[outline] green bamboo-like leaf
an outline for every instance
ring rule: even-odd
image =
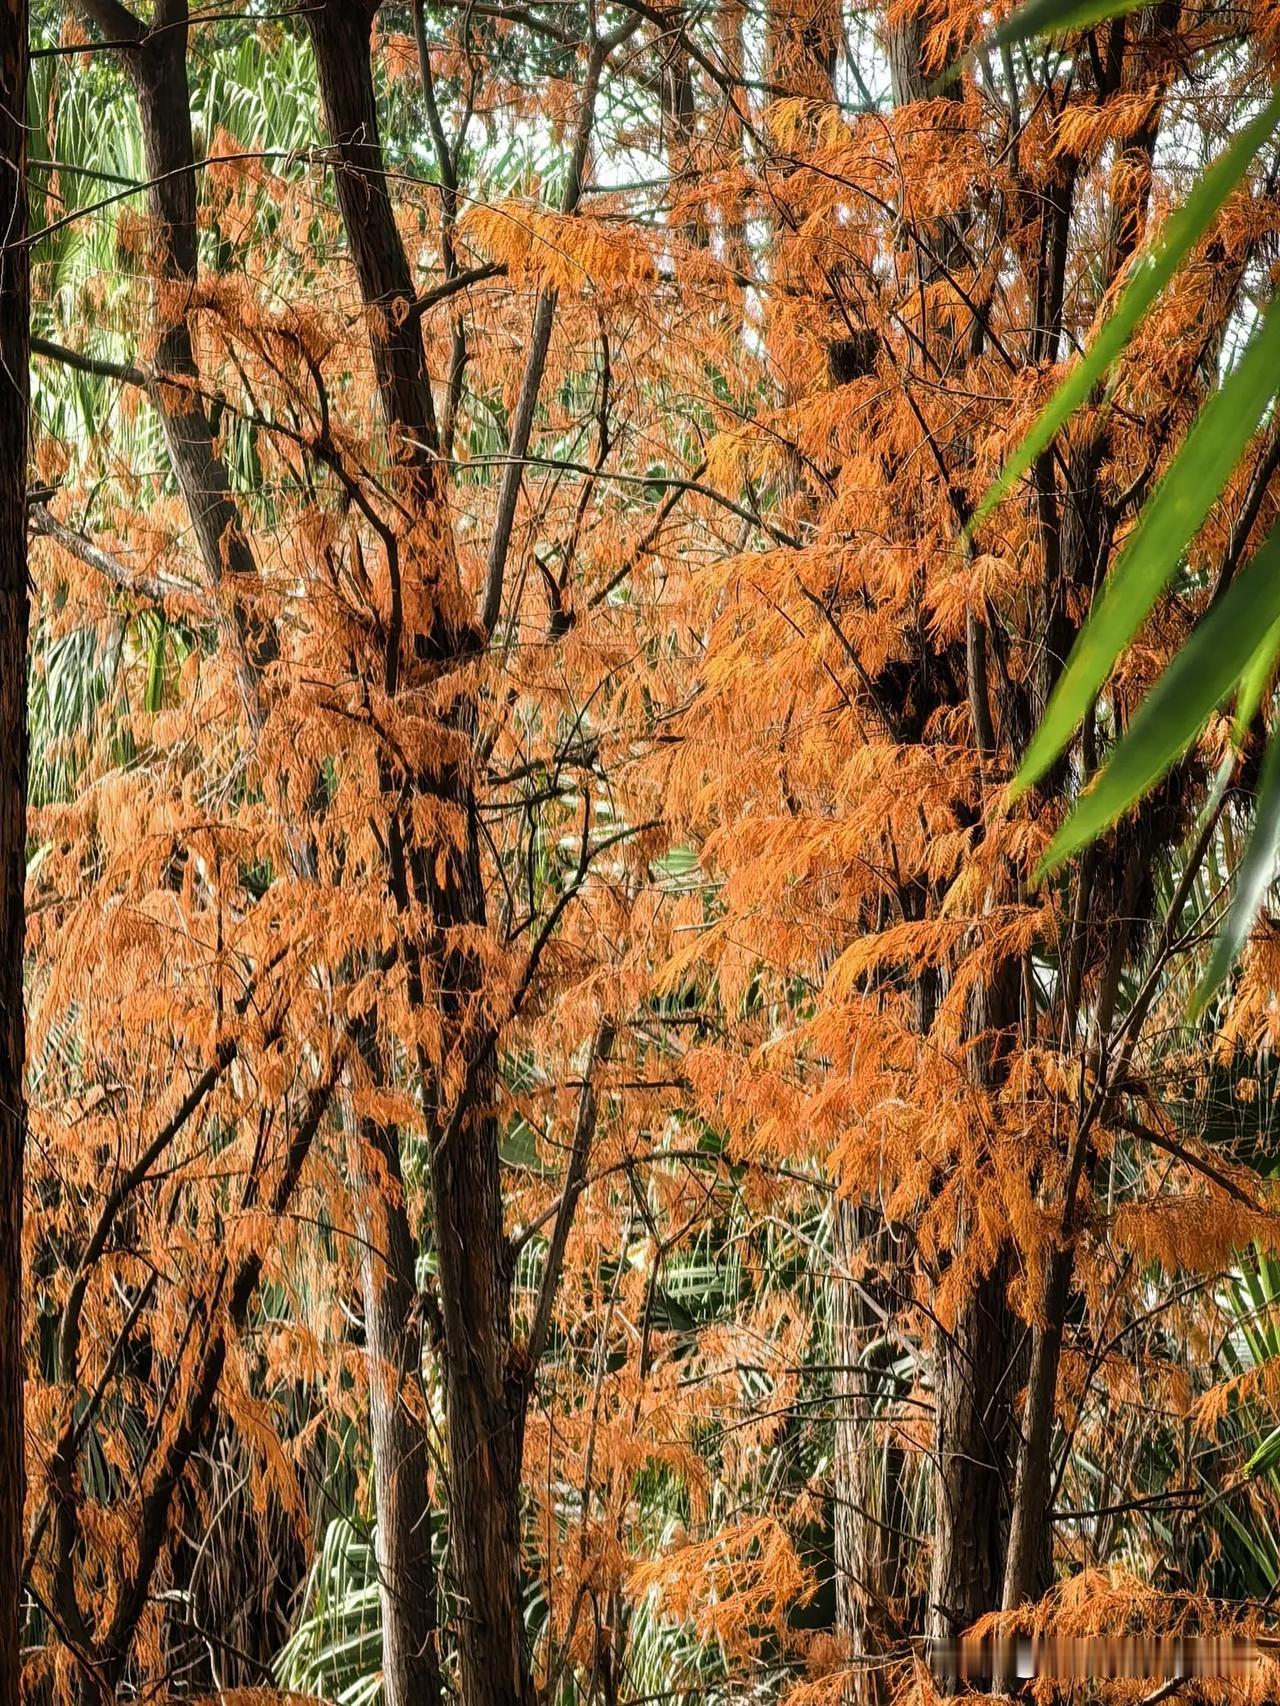
[[[1245,1479],[1253,1479],[1276,1468],[1280,1463],[1280,1429],[1276,1429],[1266,1437],[1249,1458],[1244,1469]]]
[[[1172,465],[1144,508],[1138,522],[1080,635],[1025,755],[1014,784],[1015,796],[1036,781],[1065,747],[1124,647],[1130,642],[1177,567],[1189,542],[1199,529],[1267,408],[1280,378],[1280,308],[1272,304],[1233,372],[1202,408]]]
[[[1236,745],[1241,745],[1262,701],[1265,690],[1280,651],[1280,622],[1276,622],[1269,631],[1242,673],[1236,704],[1233,733]]]
[[[997,29],[991,40],[996,47],[1023,42],[1039,36],[1057,34],[1088,28],[1099,22],[1124,15],[1147,4],[1150,0],[1027,0]]]
[[[1280,124],[1280,92],[1276,90],[1265,107],[1200,176],[1190,196],[1167,221],[1155,245],[1135,258],[1128,282],[1114,310],[1101,327],[1088,350],[1072,368],[980,502],[968,527],[971,533],[1001,500],[1047,447],[1070,415],[1084,402],[1127,344],[1135,329],[1246,172],[1253,157]]]
[[[1215,943],[1208,967],[1191,1003],[1191,1015],[1196,1018],[1203,1012],[1243,948],[1274,877],[1280,848],[1280,731],[1274,731],[1268,743],[1257,793],[1254,826],[1236,877],[1235,895]]]
[[[144,702],[146,711],[156,713],[163,708],[166,670],[166,646],[167,628],[161,617],[155,621],[149,648],[147,683]]]
[[[1152,786],[1190,746],[1216,707],[1226,698],[1253,662],[1259,632],[1270,633],[1280,618],[1280,529],[1275,530],[1177,653],[1144,700],[1095,785],[1083,795],[1047,850],[1040,871],[1050,871],[1097,837]]]

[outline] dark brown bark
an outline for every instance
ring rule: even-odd
[[[1034,1331],[1022,1429],[1023,1441],[1018,1458],[1002,1597],[1003,1609],[1013,1611],[1026,1601],[1040,1597],[1048,1587],[1052,1553],[1045,1543],[1050,1530],[1051,1453],[1057,1380],[1075,1250],[1069,1245],[1054,1252],[1050,1261],[1041,1304],[1042,1318]]]
[[[935,1321],[934,1356],[935,1449],[933,1538],[925,1632],[938,1651],[934,1677],[945,1690],[958,1682],[946,1645],[979,1617],[1001,1606],[1016,1439],[1013,1407],[1023,1334],[1008,1301],[1009,1258],[1006,1252],[977,1283],[949,1327]],[[983,1042],[970,1056],[972,1072],[986,1089],[997,1087],[1020,1006],[1019,966],[1011,963],[1001,967],[974,1000],[968,1026],[970,1036]],[[929,99],[936,69],[926,64],[927,9],[895,18],[886,39],[895,106]],[[977,751],[989,754],[995,741],[987,678],[988,649],[985,625],[971,620],[967,633],[965,681]],[[916,232],[916,266],[923,282],[942,276],[963,260],[965,218],[962,212]],[[924,325],[921,332],[938,346],[936,360],[944,368],[950,335],[944,323]],[[919,1030],[926,1035],[937,991],[922,986],[918,993]]]
[[[406,312],[416,299],[412,277],[386,186],[371,63],[371,22],[377,7],[366,0],[329,1],[305,14],[314,47],[326,128],[335,157],[335,189],[368,323],[371,354],[394,455],[419,472],[425,484],[421,497],[438,496],[438,477],[431,472],[438,434],[432,391],[418,321]]]
[[[934,1358],[935,1446],[935,1526],[926,1632],[931,1642],[947,1643],[980,1617],[1000,1608],[1007,1550],[1017,1434],[1013,1403],[1026,1372],[1025,1331],[1010,1306],[1008,1292],[1012,1257],[1007,1249],[975,1286],[948,1332],[938,1324]],[[975,999],[970,1021],[971,1035],[984,1041],[971,1057],[971,1071],[987,1090],[999,1085],[1019,1011],[1021,980],[1019,964],[1009,961]],[[941,1684],[952,1688],[957,1680],[949,1656],[934,1670]]]
[[[1069,1183],[1062,1212],[1061,1242],[1048,1263],[1031,1340],[1030,1365],[1001,1602],[1007,1612],[1047,1591],[1052,1577],[1052,1451],[1057,1381],[1075,1266],[1074,1219],[1077,1182],[1088,1170],[1084,1148],[1088,1133],[1077,1125],[1071,1149]],[[1060,503],[1053,487],[1057,466],[1048,455],[1037,464],[1036,479],[1046,551],[1046,602],[1039,696],[1042,707],[1057,680],[1076,632],[1068,608],[1098,585],[1111,539],[1099,478],[1108,446],[1100,430],[1070,452],[1068,485]],[[1122,188],[1112,207],[1099,296],[1109,288],[1139,244],[1149,199],[1151,170],[1163,109],[1159,99],[1124,151],[1130,175],[1117,174]],[[1060,335],[1066,261],[1077,173],[1075,162],[1067,160],[1046,214],[1048,240],[1040,277],[1041,324],[1032,331],[1031,359],[1054,359]],[[1118,19],[1112,26],[1111,82],[1117,85],[1134,72],[1124,62],[1125,31],[1134,28],[1141,76],[1150,73],[1145,52],[1176,25],[1181,0],[1165,0],[1135,20]],[[1132,892],[1112,915],[1111,974],[1103,978],[1097,1022],[1102,1035],[1110,1028],[1110,1011],[1141,906]],[[1082,991],[1086,918],[1082,917],[1067,988],[1068,1035],[1074,1037]],[[1102,851],[1091,849],[1078,876],[1078,909],[1088,909]],[[1144,882],[1156,849],[1149,846],[1146,858],[1131,858],[1122,883]],[[1169,84],[1170,64],[1158,65],[1160,94]]]
[[[525,1377],[514,1361],[511,1334],[511,1254],[503,1221],[492,1033],[463,1043],[472,1058],[465,1085],[451,1108],[442,1100],[437,1064],[420,1055],[441,1317],[449,1485],[451,1586],[461,1602],[455,1630],[463,1697],[468,1706],[529,1706],[533,1693],[521,1605],[520,1480]],[[390,827],[390,885],[396,904],[406,913],[414,903],[446,932],[464,924],[483,929],[485,917],[475,800],[456,777],[432,780],[451,806],[466,811],[467,837],[461,854],[405,847],[404,825],[394,818]],[[467,1020],[482,1001],[483,972],[471,948],[449,946],[430,960],[414,952],[407,966],[408,997],[415,1011],[437,999],[447,1036],[466,1039],[475,1035]],[[428,998],[428,976],[438,993]]]
[[[683,7],[671,10],[668,29],[658,40],[661,130],[672,186],[686,193],[696,174],[695,142],[697,118],[695,81],[685,33],[687,22]],[[705,248],[710,236],[705,206],[699,205],[679,227],[685,241],[696,247]]]
[[[926,1633],[932,1642],[948,1643],[982,1615],[1000,1607],[1009,1522],[1011,1466],[1015,1442],[1012,1402],[1015,1379],[1011,1350],[1016,1329],[1008,1304],[1008,1260],[1003,1257],[977,1287],[950,1332],[940,1336],[935,1359],[935,1401],[937,1420],[935,1482],[935,1531]],[[948,1657],[937,1670],[939,1680],[952,1686],[956,1679]]]
[[[152,33],[114,0],[77,0],[81,13],[111,41],[123,44],[123,62],[139,106],[152,228],[153,262],[157,279],[167,288],[156,292],[157,336],[150,394],[159,414],[174,477],[186,506],[208,585],[228,587],[227,618],[245,714],[255,733],[263,724],[261,672],[275,657],[274,637],[251,608],[257,581],[257,564],[230,487],[199,389],[200,379],[186,306],[198,278],[196,161],[187,70],[188,0],[158,0]]]
[[[414,1009],[437,1005],[445,1035],[469,1062],[464,1089],[451,1106],[443,1099],[439,1063],[420,1055],[440,1305],[450,1499],[450,1584],[460,1603],[455,1629],[462,1696],[468,1706],[529,1706],[533,1692],[521,1607],[520,1438],[525,1382],[513,1367],[511,1333],[511,1257],[503,1223],[492,1033],[484,1019],[483,969],[472,947],[457,945],[460,926],[473,936],[486,926],[479,825],[466,755],[407,778],[388,776],[388,887],[399,910],[429,919],[429,936],[406,931],[408,997]],[[417,535],[424,584],[396,591],[397,564],[392,561],[393,601],[413,612],[407,634],[392,605],[384,685],[395,692],[404,654],[449,665],[475,643],[475,623],[463,611],[445,510],[434,407],[418,321],[398,314],[397,304],[412,302],[410,275],[387,190],[376,120],[370,53],[371,6],[350,0],[328,0],[305,15],[315,52],[326,128],[338,162],[337,193],[367,321],[371,352],[393,456],[401,470],[401,497]],[[397,792],[405,786],[437,800],[464,825],[461,847],[417,845]],[[473,716],[462,702],[453,713],[451,733],[458,748],[466,741]]]
[[[19,1699],[21,1574],[23,1542],[24,1474],[22,1295],[21,1251],[23,1156],[25,1142],[23,977],[25,922],[27,735],[26,712],[28,597],[25,514],[28,426],[29,265],[27,248],[25,111],[28,58],[27,0],[0,0],[0,229],[5,237],[0,259],[0,1706],[16,1706]]]
[[[597,1030],[581,1088],[565,1182],[553,1226],[526,1349],[527,1385],[530,1390],[548,1340],[570,1232],[579,1199],[586,1185],[588,1164],[598,1125],[599,1098],[598,1075],[611,1059],[617,1030],[612,1019],[604,1019]]]
[[[511,1332],[511,1252],[504,1230],[492,1047],[487,1039],[480,1044],[459,1101],[449,1110],[440,1099],[433,1063],[422,1060],[434,1236],[438,1267],[449,1475],[451,1585],[461,1601],[456,1631],[463,1698],[468,1706],[529,1706],[533,1693],[521,1606],[520,1479],[525,1376],[513,1359]],[[411,881],[413,897],[445,928],[484,924],[477,815],[470,799],[463,859],[450,858],[441,882],[435,862],[415,853],[401,865],[399,825],[393,825],[392,887],[399,906],[407,908]],[[465,1035],[465,1016],[480,997],[482,973],[472,951],[450,947],[435,967],[446,1034]],[[416,1010],[426,1005],[425,967],[416,955],[408,966],[409,996]]]
[[[743,0],[718,0],[714,15],[717,56],[726,83],[727,97],[715,129],[715,163],[721,169],[731,169],[741,164],[745,128],[741,109],[744,58],[743,35],[746,10]],[[742,218],[723,216],[723,258],[728,272],[741,275],[747,271],[746,229]]]

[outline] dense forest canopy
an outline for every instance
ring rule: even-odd
[[[1280,515],[1279,365],[1241,385],[1241,348],[1278,335],[1280,145],[1266,133],[1104,380],[993,505],[983,495],[1209,165],[1268,107],[1280,67],[1276,6],[1156,0],[1109,17],[1085,7],[1047,38],[992,37],[1005,12],[965,0],[226,0],[6,0],[1,12],[0,485],[0,960],[0,1579],[9,1576],[0,1704],[295,1695],[359,1706],[843,1706],[1022,1686],[1000,1641],[962,1677],[959,1635],[1268,1634],[1280,1592],[1280,925],[1264,903],[1241,958],[1203,1010],[1190,1006],[1256,826],[1274,685],[1191,729],[1170,772],[1109,830],[1044,875],[1040,860],[1170,659],[1249,570]],[[1207,403],[1226,424],[1219,498],[1175,540],[1153,608],[1034,787],[1011,787],[1077,638],[1154,494]],[[1225,1698],[1226,1682],[1145,1671],[1134,1656],[1116,1699]],[[1229,1683],[1231,1698],[1275,1698],[1270,1661]]]

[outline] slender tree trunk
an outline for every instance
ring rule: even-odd
[[[1026,1601],[1040,1597],[1048,1589],[1052,1549],[1045,1543],[1051,1531],[1050,1499],[1052,1478],[1051,1450],[1057,1380],[1074,1259],[1074,1247],[1070,1244],[1054,1252],[1048,1267],[1041,1305],[1041,1320],[1034,1331],[1022,1429],[1023,1441],[1018,1458],[1002,1597],[1003,1610],[1012,1611]]]
[[[421,1385],[421,1319],[414,1282],[415,1249],[404,1202],[397,1134],[365,1120],[361,1126],[354,1165],[357,1229],[362,1240],[361,1271],[369,1384],[369,1406],[377,1515],[377,1559],[383,1635],[383,1680],[387,1706],[432,1706],[442,1698],[437,1633],[437,1587],[432,1549],[432,1517],[427,1488],[428,1455]],[[365,1149],[378,1157],[379,1168],[369,1167]]]
[[[745,106],[743,32],[746,10],[742,0],[718,0],[713,18],[719,62],[729,83],[724,111],[719,115],[715,131],[715,160],[720,169],[731,169],[742,164]],[[749,258],[744,221],[739,217],[728,217],[723,226],[723,251],[725,266],[732,271],[746,273]]]
[[[0,1706],[16,1706],[19,1699],[19,1647],[24,1478],[21,1235],[25,1111],[23,1078],[25,1049],[23,992],[27,752],[26,708],[28,607],[26,538],[29,294],[25,176],[26,156],[25,126],[28,37],[27,0],[0,0],[0,229],[5,235],[0,259]]]
[[[261,671],[276,655],[274,636],[256,617],[245,597],[257,583],[257,566],[200,393],[200,377],[188,315],[188,300],[198,281],[196,163],[187,68],[188,0],[157,0],[154,32],[149,33],[113,0],[77,0],[81,11],[123,50],[123,61],[139,106],[146,171],[154,269],[166,288],[155,293],[156,343],[150,392],[158,412],[174,477],[188,513],[207,582],[214,590],[225,584],[229,592],[226,611],[241,696],[250,725],[257,733],[262,723]]]
[[[846,1639],[856,1667],[846,1697],[860,1706],[874,1706],[885,1699],[883,1680],[874,1663],[898,1634],[895,1606],[903,1591],[902,1451],[892,1435],[891,1377],[873,1347],[883,1336],[885,1323],[874,1307],[875,1270],[889,1254],[889,1233],[879,1213],[842,1200],[836,1204],[833,1240],[836,1273],[834,1305],[835,1509],[833,1526],[837,1629]],[[860,1290],[850,1275],[863,1268]]]
[[[384,1677],[388,1706],[428,1706],[440,1697],[435,1585],[426,1479],[427,1448],[421,1416],[407,1400],[406,1386],[419,1380],[420,1339],[417,1326],[414,1246],[402,1198],[365,1204],[369,1218],[362,1270],[369,1370],[370,1422],[378,1516],[378,1561],[383,1621]],[[156,395],[175,477],[186,501],[208,577],[215,586],[230,579],[243,698],[252,724],[261,725],[261,671],[275,656],[274,635],[255,621],[242,600],[258,570],[198,390],[199,374],[188,317],[182,310],[164,316],[155,357]],[[193,140],[187,67],[186,0],[167,0],[171,28],[144,41],[130,56],[131,73],[142,116],[159,271],[169,281],[194,288],[198,273]],[[376,1131],[373,1139],[398,1178],[398,1152]],[[359,1195],[366,1198],[377,1186],[357,1181]]]
[[[1012,1408],[1023,1336],[1008,1300],[1009,1267],[1007,1254],[979,1281],[949,1329],[936,1325],[934,1351],[935,1446],[934,1496],[935,1522],[925,1633],[936,1646],[935,1679],[946,1689],[958,1682],[947,1645],[979,1617],[1000,1607],[1007,1544],[1016,1433]],[[989,1039],[972,1067],[985,1087],[998,1084],[1009,1035],[1019,1014],[1020,974],[1016,963],[1003,966],[975,1001],[970,1018],[970,1035]],[[922,8],[894,16],[885,39],[895,107],[930,99],[932,78],[924,57],[929,13]],[[991,746],[990,715],[986,700],[985,631],[971,623],[968,638],[969,685],[975,740],[980,749]],[[919,262],[925,278],[946,267],[961,246],[959,218],[946,220],[930,233],[930,255]],[[921,992],[921,1035],[928,1032],[933,997]]]
[[[1052,1576],[1052,1450],[1057,1382],[1076,1259],[1073,1231],[1075,1179],[1085,1157],[1073,1153],[1068,1199],[1064,1208],[1063,1241],[1048,1263],[1034,1329],[1002,1597],[1007,1612],[1047,1592]],[[1108,446],[1101,429],[1070,453],[1070,478],[1060,503],[1055,500],[1053,461],[1044,457],[1037,469],[1046,552],[1045,637],[1040,666],[1039,703],[1044,706],[1057,680],[1076,634],[1069,610],[1072,598],[1087,597],[1099,579],[1111,539],[1104,523],[1099,481]],[[1152,167],[1170,72],[1167,64],[1158,66],[1159,98],[1123,153],[1129,174],[1118,174],[1099,294],[1100,299],[1129,260],[1140,241],[1149,202]],[[1062,180],[1053,200],[1056,258],[1051,250],[1041,290],[1041,323],[1033,331],[1032,356],[1052,357],[1059,337],[1068,239],[1078,168],[1070,157],[1061,164]],[[1176,27],[1180,0],[1164,0],[1130,23],[1118,22],[1112,29],[1134,28],[1140,41]],[[1078,969],[1067,984],[1067,1034],[1074,1037],[1082,991]],[[1137,902],[1131,896],[1117,924],[1121,942],[1132,941]],[[1091,851],[1088,869],[1077,878],[1083,904],[1099,854]],[[1109,1010],[1116,982],[1109,978],[1100,1003]],[[1116,62],[1114,79],[1121,84],[1127,75],[1123,57]],[[1119,945],[1111,958],[1118,978],[1124,950]],[[1140,863],[1134,860],[1127,875],[1135,881]],[[1106,1013],[1098,1021],[1105,1031]]]
[[[662,136],[666,151],[670,180],[685,195],[696,180],[697,165],[694,148],[697,118],[692,64],[684,38],[687,21],[683,8],[677,7],[668,14],[668,27],[659,39]],[[680,231],[685,241],[696,247],[706,247],[710,234],[704,206],[698,205],[681,224]]]
[[[504,1228],[497,1122],[495,1116],[496,1078],[491,1049],[485,1048],[457,1105],[448,1110],[432,1101],[437,1089],[425,1074],[433,1224],[438,1265],[450,1492],[450,1545],[452,1584],[461,1601],[457,1633],[463,1699],[467,1706],[529,1706],[534,1698],[524,1626],[521,1595],[520,1491],[525,1379],[512,1354],[511,1325],[512,1258]],[[447,930],[484,924],[477,819],[473,801],[468,803],[465,863],[442,883],[430,874],[431,911]],[[482,974],[469,949],[450,949],[439,972],[445,1025],[457,1035],[462,1014],[478,997]],[[426,999],[420,962],[409,967],[410,1000],[420,1010]]]
[[[441,1063],[420,1054],[440,1304],[450,1498],[450,1581],[460,1603],[456,1632],[462,1697],[467,1706],[529,1706],[533,1692],[521,1605],[520,1452],[525,1382],[512,1361],[511,1254],[503,1223],[493,1042],[485,1017],[483,966],[472,944],[486,926],[479,828],[468,758],[460,756],[407,779],[418,794],[434,800],[461,829],[460,843],[426,847],[415,837],[413,811],[403,811],[388,788],[388,885],[399,911],[430,922],[405,933],[408,995],[412,1008],[437,1007],[444,1034],[468,1063],[464,1086],[450,1105],[440,1083]],[[397,690],[402,652],[446,666],[461,661],[480,638],[458,586],[445,502],[432,391],[417,319],[396,310],[413,302],[412,280],[387,190],[372,79],[370,33],[376,6],[357,0],[326,0],[305,14],[315,53],[326,128],[338,160],[336,190],[368,325],[373,365],[404,500],[413,515],[415,581],[394,592],[385,670],[387,691]],[[461,702],[452,713],[454,733],[465,738],[473,718]]]
[[[957,1680],[945,1646],[979,1618],[1001,1607],[1017,1436],[1013,1402],[1026,1365],[1021,1349],[1026,1336],[1008,1301],[1010,1259],[1007,1250],[974,1288],[949,1332],[937,1329],[934,1376],[935,1426],[935,1529],[930,1578],[926,1635],[945,1655],[934,1671],[941,1685],[953,1687]],[[1020,967],[1011,961],[975,1003],[972,1032],[989,1043],[973,1061],[974,1070],[988,1087],[999,1081],[1008,1036],[1017,1017],[1020,994]]]

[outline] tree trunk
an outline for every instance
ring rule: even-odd
[[[450,1496],[451,1582],[461,1601],[457,1630],[462,1698],[467,1706],[529,1706],[534,1698],[521,1604],[520,1485],[525,1379],[513,1360],[511,1336],[512,1259],[504,1228],[492,1050],[485,1046],[452,1110],[433,1101],[438,1085],[423,1072],[434,1233],[438,1265]],[[415,881],[415,894],[430,893],[430,911],[446,930],[484,924],[477,821],[473,800],[467,808],[467,838],[461,870],[451,857],[441,883],[434,858]],[[438,971],[446,1034],[459,1034],[463,1014],[478,998],[482,970],[468,948],[449,948]],[[421,959],[410,960],[408,981],[411,1004],[419,1011],[426,1002]]]
[[[931,1642],[940,1643],[943,1660],[936,1669],[939,1682],[953,1685],[957,1679],[946,1645],[981,1616],[1000,1607],[1009,1522],[1011,1461],[1014,1445],[1011,1350],[1015,1329],[1007,1301],[1008,1262],[1002,1258],[976,1288],[949,1334],[940,1335],[936,1351],[934,1393],[936,1410],[935,1527],[926,1633]]]
[[[525,1382],[513,1363],[511,1335],[511,1252],[504,1230],[495,1095],[494,1035],[488,1026],[483,966],[474,944],[486,926],[479,824],[466,756],[396,781],[386,789],[388,885],[397,908],[415,921],[404,933],[408,997],[414,1011],[436,1005],[445,1039],[467,1064],[464,1084],[450,1105],[441,1084],[442,1063],[419,1051],[440,1304],[449,1486],[450,1585],[460,1602],[456,1631],[462,1698],[468,1706],[528,1706],[534,1697],[521,1606],[520,1451]],[[418,320],[397,310],[413,302],[412,280],[387,190],[372,79],[370,33],[375,6],[350,0],[327,0],[305,14],[315,53],[326,129],[337,157],[336,190],[366,316],[372,359],[404,505],[413,517],[415,583],[398,587],[399,562],[393,562],[385,686],[396,691],[403,651],[421,661],[459,663],[478,640],[477,625],[462,601],[445,507],[434,406]],[[439,803],[438,817],[462,826],[460,842],[426,846],[414,835],[415,813],[401,804],[401,786]],[[462,700],[451,713],[454,735],[465,737],[474,718]]]
[[[873,1348],[885,1327],[874,1307],[875,1269],[889,1254],[889,1233],[880,1214],[843,1199],[836,1204],[833,1237],[835,1288],[833,1327],[835,1423],[835,1509],[833,1526],[837,1630],[846,1638],[855,1669],[845,1697],[859,1706],[875,1706],[887,1697],[882,1678],[874,1660],[888,1650],[899,1631],[895,1604],[902,1596],[904,1576],[902,1486],[903,1454],[892,1433],[892,1375],[886,1374]],[[850,1275],[864,1269],[858,1290]]]
[[[658,44],[660,70],[661,134],[666,153],[669,177],[681,194],[687,194],[696,177],[695,137],[697,119],[693,70],[685,36],[687,21],[683,7],[670,11],[668,27]],[[678,227],[683,240],[696,248],[706,248],[710,235],[704,205],[697,205]]]
[[[981,1616],[1001,1608],[1017,1436],[1013,1403],[1026,1363],[1021,1349],[1026,1337],[1009,1303],[1010,1256],[1007,1250],[975,1287],[948,1333],[938,1326],[935,1347],[935,1535],[931,1566],[926,1634],[943,1656],[934,1673],[941,1686],[954,1688],[957,1679],[948,1644]],[[988,1040],[971,1058],[974,1072],[988,1088],[999,1081],[1020,998],[1020,967],[1010,961],[975,1001],[971,1022],[972,1036]]]
[[[1073,1282],[1075,1251],[1072,1227],[1077,1170],[1086,1165],[1085,1157],[1073,1148],[1070,1183],[1063,1215],[1062,1242],[1046,1269],[1032,1345],[1002,1598],[1006,1612],[1046,1592],[1052,1579],[1052,1449],[1057,1381]],[[1042,457],[1036,471],[1046,552],[1044,640],[1039,668],[1038,703],[1043,709],[1055,686],[1077,632],[1070,614],[1071,599],[1087,595],[1098,584],[1110,543],[1099,479],[1108,449],[1107,436],[1099,429],[1069,452],[1069,478],[1058,501],[1052,458]],[[1149,202],[1152,167],[1170,72],[1167,63],[1158,65],[1159,94],[1146,119],[1128,141],[1123,158],[1130,172],[1118,175],[1099,290],[1099,301],[1126,265],[1140,241]],[[1059,341],[1068,242],[1078,169],[1070,155],[1059,166],[1061,178],[1052,198],[1055,244],[1044,267],[1040,323],[1033,330],[1031,352],[1034,359],[1053,358]],[[1164,0],[1133,22],[1139,40],[1175,28],[1180,0]],[[1082,963],[1067,985],[1068,1034],[1074,1036],[1081,996]],[[1119,940],[1132,940],[1139,907],[1131,893],[1120,913]],[[1117,979],[1125,952],[1118,944],[1111,958]],[[1103,1010],[1114,1000],[1115,980],[1107,980],[1111,990],[1100,997]],[[1141,864],[1132,862],[1125,881],[1135,880]],[[1127,68],[1121,60],[1114,75],[1123,83]],[[1105,1034],[1109,1021],[1099,1012],[1099,1030]],[[1093,880],[1082,873],[1078,880],[1083,885]]]
[[[1023,1442],[1018,1458],[1002,1599],[1003,1610],[1014,1611],[1025,1601],[1039,1598],[1050,1585],[1051,1549],[1047,1542],[1051,1529],[1052,1444],[1057,1380],[1074,1259],[1074,1247],[1069,1243],[1054,1253],[1048,1266],[1041,1305],[1041,1320],[1034,1330],[1022,1432]]]
[[[948,1644],[979,1617],[1001,1607],[1016,1434],[1012,1407],[1022,1335],[1008,1300],[1009,1259],[1006,1252],[977,1284],[949,1330],[936,1324],[934,1351],[935,1450],[934,1489],[935,1525],[925,1632],[935,1647],[934,1678],[944,1690],[953,1690],[958,1679]],[[987,1039],[971,1057],[974,1074],[988,1089],[999,1083],[1009,1037],[1020,1013],[1020,970],[1007,963],[975,999],[969,1022],[970,1037]],[[924,55],[930,20],[926,7],[893,17],[885,39],[895,107],[930,99],[932,77]],[[986,698],[985,633],[980,624],[969,624],[967,674],[977,750],[991,748],[990,713]],[[922,285],[948,268],[962,251],[960,214],[930,227],[928,249],[918,260]],[[921,1035],[928,1033],[934,996],[922,989],[919,998]],[[957,99],[961,90],[953,86],[945,92]],[[937,328],[944,346],[950,334]]]
[[[719,58],[726,78],[726,105],[715,126],[713,165],[718,170],[732,170],[741,165],[743,154],[745,91],[743,33],[746,11],[743,0],[717,0],[714,16],[715,35]],[[725,266],[731,273],[746,274],[749,260],[745,223],[740,215],[722,212],[723,252]],[[734,306],[740,311],[742,301],[738,297]]]
[[[383,1676],[386,1706],[432,1706],[442,1698],[437,1635],[437,1588],[432,1550],[432,1520],[427,1487],[428,1455],[420,1384],[421,1332],[415,1273],[415,1248],[404,1203],[397,1133],[364,1120],[360,1129],[355,1167],[357,1230],[362,1240],[361,1271],[369,1384],[369,1407],[377,1514],[377,1561],[382,1612]],[[380,1159],[377,1174],[360,1152],[368,1149]]]
[[[377,1511],[384,1682],[388,1706],[429,1706],[440,1698],[436,1594],[427,1488],[427,1448],[420,1408],[406,1402],[406,1385],[419,1380],[420,1340],[416,1319],[414,1244],[402,1198],[390,1201],[369,1178],[356,1180],[366,1242],[362,1262],[369,1378],[370,1423]],[[183,493],[209,581],[216,587],[231,577],[235,648],[250,725],[260,730],[262,671],[276,655],[274,638],[241,600],[256,580],[257,564],[215,446],[205,406],[198,394],[199,372],[186,311],[168,313],[158,329],[155,394],[177,483]],[[167,0],[170,26],[130,51],[128,62],[142,117],[158,270],[166,280],[194,287],[198,274],[194,149],[187,68],[186,0]],[[400,1174],[394,1136],[367,1127],[362,1137],[381,1153],[394,1181]],[[290,837],[300,875],[308,863],[302,838]]]
[[[0,2],[0,226],[6,241],[0,260],[0,1706],[18,1706],[20,1606],[23,1539],[24,1467],[21,1237],[25,1113],[23,1077],[25,1049],[23,994],[27,752],[26,710],[28,607],[26,537],[29,293],[25,175],[28,25],[26,0]]]
[[[199,388],[201,380],[187,314],[187,300],[199,279],[195,151],[187,70],[188,0],[159,0],[153,33],[144,33],[128,13],[120,17],[100,0],[79,0],[80,10],[114,41],[123,44],[123,61],[139,106],[152,228],[153,260],[157,276],[173,289],[156,293],[157,337],[150,394],[158,412],[175,480],[186,507],[208,584],[215,589],[226,583],[231,593],[226,614],[242,701],[251,727],[257,733],[262,724],[261,671],[276,655],[274,637],[243,599],[256,585],[257,565],[220,457]]]

